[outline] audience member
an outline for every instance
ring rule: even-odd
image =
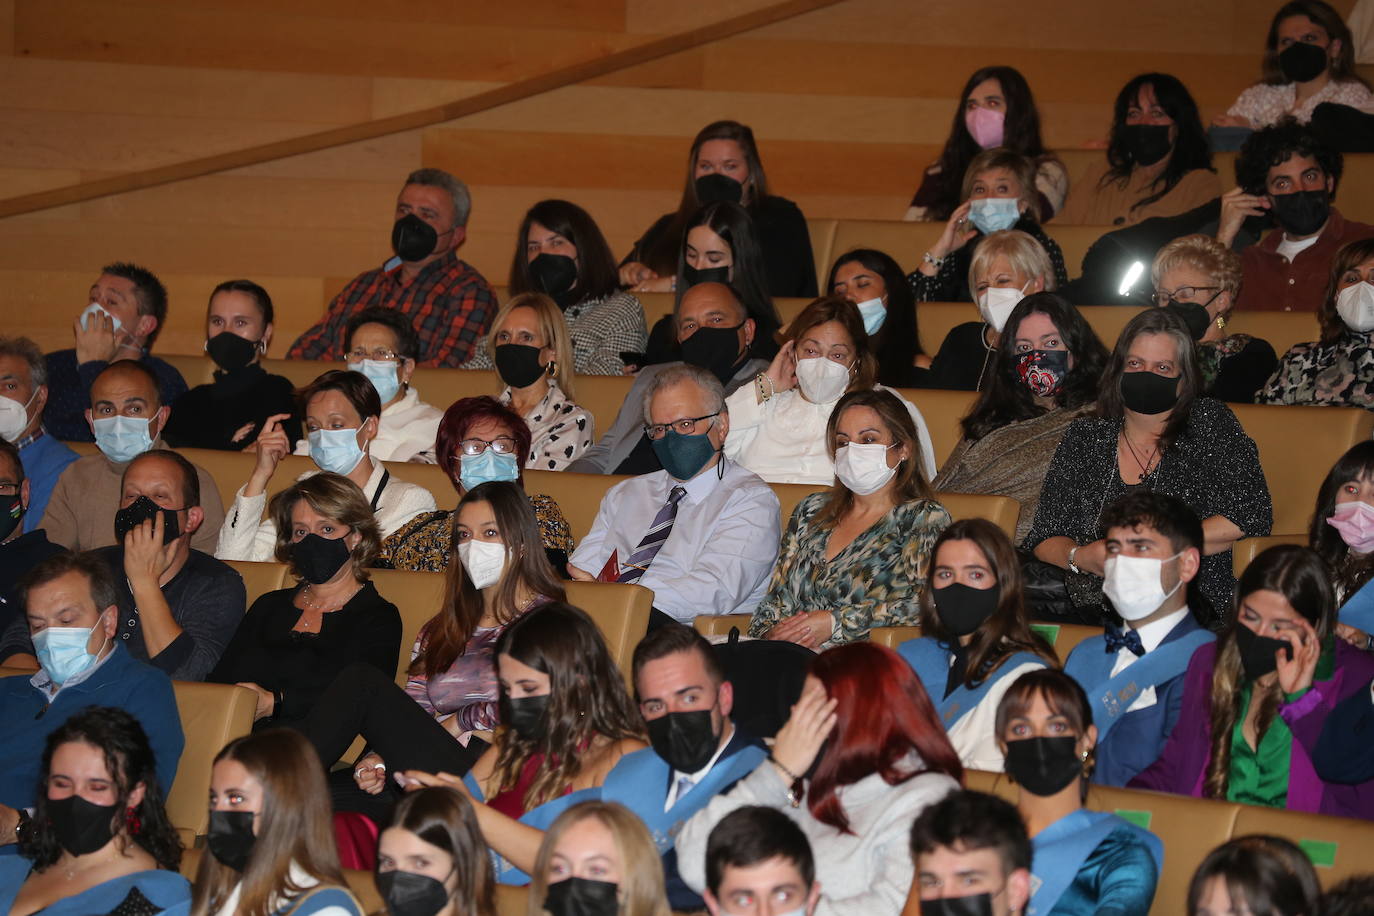
[[[1066,431],[1049,467],[1033,525],[1022,546],[1046,563],[1065,569],[1068,595],[1083,621],[1100,622],[1101,585],[1107,553],[1099,509],[1138,487],[1181,498],[1202,521],[1205,543],[1198,578],[1200,590],[1217,616],[1229,606],[1233,583],[1231,546],[1241,538],[1267,535],[1272,525],[1272,504],[1255,445],[1226,405],[1202,395],[1196,348],[1181,318],[1165,309],[1149,309],[1134,316],[1121,333],[1102,381],[1096,415],[1075,420]],[[1222,619],[1199,611],[1210,627]]]
[[[18,626],[27,638],[27,625],[23,619],[22,607],[17,595],[17,584],[24,574],[47,557],[63,552],[64,548],[49,542],[42,527],[25,533],[22,524],[31,509],[31,481],[26,478],[19,450],[7,440],[0,440],[0,634],[5,634],[13,626]],[[4,642],[0,641],[0,664],[5,662]]]
[[[27,862],[0,879],[0,906],[6,913],[51,916],[87,916],[92,913],[185,912],[191,896],[190,883],[177,872],[183,846],[165,811],[152,748],[138,720],[121,708],[92,706],[67,719],[46,741],[33,813],[19,832],[19,854]]]
[[[381,402],[374,385],[361,373],[348,370],[328,370],[300,392],[300,403],[306,421],[308,454],[321,471],[343,476],[359,488],[382,536],[390,535],[419,514],[436,509],[435,497],[422,487],[394,478],[370,450],[380,428]],[[246,483],[238,491],[220,526],[215,556],[224,560],[267,561],[279,550],[281,535],[272,518],[263,518],[269,484],[282,459],[290,453],[290,443],[281,423],[285,415],[272,416],[257,441],[256,464]],[[311,471],[297,480],[302,481],[319,472]]]
[[[1019,786],[1017,804],[1032,841],[1031,897],[1027,912],[1084,916],[1101,912],[1145,916],[1149,911],[1163,863],[1164,847],[1158,836],[1114,814],[1084,808],[1097,731],[1086,695],[1076,682],[1063,672],[1045,669],[1022,675],[1004,695],[995,718],[1009,777]]]
[[[94,441],[88,422],[94,398],[87,398],[100,374],[113,362],[129,360],[141,363],[153,380],[157,403],[170,405],[188,389],[178,369],[149,353],[166,320],[168,307],[167,291],[159,279],[146,269],[124,261],[106,265],[88,293],[90,303],[73,323],[75,348],[52,352],[46,356],[47,396],[45,419],[46,431],[60,441]]]
[[[816,295],[816,273],[809,232],[803,214],[792,201],[771,194],[751,128],[729,120],[710,123],[693,139],[683,194],[676,212],[659,217],[636,243],[619,267],[621,285],[638,288],[653,280],[652,289],[667,290],[677,267],[688,221],[703,205],[720,201],[736,202],[747,210],[754,223],[767,270],[767,290],[772,297],[812,297]]]
[[[1321,916],[1370,916],[1370,901],[1374,899],[1374,872],[1349,877],[1341,881],[1324,893],[1321,898]]]
[[[25,337],[12,338],[0,336],[0,437],[17,448],[30,489],[24,532],[32,532],[39,528],[50,496],[63,470],[78,458],[76,453],[47,431],[43,423],[44,410],[48,402],[49,392],[46,360],[37,344]]]
[[[275,729],[233,739],[215,758],[209,794],[209,833],[194,884],[191,914],[199,916],[289,912],[293,916],[361,916],[362,912],[343,878],[330,827],[328,797],[323,768],[306,739],[286,729]]]
[[[1321,907],[1321,887],[1307,852],[1291,841],[1280,837],[1253,834],[1235,838],[1212,850],[1194,872],[1188,891],[1188,916],[1229,916],[1240,913],[1263,916],[1326,916],[1327,910]]]
[[[222,282],[213,289],[207,306],[205,350],[216,366],[213,382],[194,387],[177,399],[162,435],[173,448],[192,447],[236,451],[249,449],[272,415],[289,414],[283,424],[291,443],[302,439],[300,418],[296,415],[295,386],[287,377],[269,374],[261,365],[274,334],[274,307],[267,290],[253,281],[241,279]]]
[[[275,495],[269,506],[270,523],[275,534],[275,561],[288,565],[297,585],[263,594],[252,604],[208,680],[248,687],[257,695],[254,729],[275,725],[300,726],[316,705],[325,688],[352,662],[365,661],[388,676],[395,675],[401,639],[401,621],[396,607],[377,593],[367,571],[381,544],[378,525],[362,492],[348,479],[328,471],[309,476]]]
[[[1190,606],[1189,585],[1196,581],[1204,546],[1203,528],[1195,513],[1179,498],[1138,490],[1124,495],[1105,507],[1102,519],[1106,551],[1104,593],[1124,627],[1084,639],[1069,655],[1063,670],[1077,681],[1089,698],[1097,733],[1093,781],[1121,787],[1158,757],[1179,718],[1184,692],[1184,674],[1195,650],[1216,638],[1197,622],[1197,614]]]
[[[378,268],[359,274],[333,299],[321,320],[296,339],[287,353],[288,358],[342,361],[346,352],[345,325],[356,312],[374,306],[392,309],[409,319],[419,339],[418,365],[454,367],[471,358],[496,309],[496,299],[486,280],[470,265],[459,259],[455,250],[464,242],[471,201],[466,185],[447,172],[434,168],[423,168],[410,173],[397,199],[391,244],[395,256]]]
[[[527,915],[535,916],[670,916],[662,876],[654,863],[655,849],[646,829],[634,814],[619,804],[590,800],[572,805],[551,824],[539,848],[528,896]]]
[[[1046,150],[1041,138],[1039,115],[1029,86],[1019,70],[1004,66],[988,66],[975,71],[965,83],[947,140],[937,161],[928,167],[903,219],[945,221],[968,195],[960,195],[960,185],[972,161],[983,151],[1000,148],[1023,157],[1032,164],[1037,208],[1046,222],[1062,207],[1070,184],[1065,164]]]
[[[695,889],[705,889],[705,852],[712,829],[730,812],[747,805],[764,805],[781,811],[799,825],[811,844],[823,893],[817,912],[826,916],[898,912],[908,893],[914,868],[903,841],[913,817],[957,787],[964,772],[919,681],[906,663],[892,650],[867,641],[832,648],[818,656],[788,723],[778,734],[768,761],[692,817],[678,836],[679,865],[686,883]]]
[[[750,613],[762,597],[777,554],[780,509],[776,495],[756,474],[724,456],[722,447],[731,430],[731,414],[718,378],[702,368],[685,364],[658,371],[643,401],[644,430],[665,469],[617,483],[604,496],[592,528],[571,556],[567,570],[574,579],[637,583],[654,591],[655,620],[675,619],[689,624],[697,614]]]
[[[1365,440],[1351,447],[1334,464],[1319,488],[1308,534],[1308,544],[1326,564],[1338,607],[1352,600],[1374,576],[1374,504],[1374,442]]]
[[[1029,627],[1019,560],[1007,536],[994,523],[976,518],[955,522],[943,531],[930,554],[930,587],[919,592],[921,637],[902,643],[897,650],[919,676],[964,767],[995,772],[1003,771],[1003,756],[994,722],[1002,696],[1021,674],[1048,666],[1059,668],[1059,660],[1053,649]]]
[[[1124,226],[1150,218],[1182,214],[1218,197],[1221,192],[1197,106],[1186,87],[1175,76],[1149,72],[1130,79],[1116,98],[1106,158],[1073,184],[1059,218],[1061,223]]]
[[[1216,642],[1197,649],[1186,671],[1182,712],[1159,758],[1130,782],[1132,786],[1292,810],[1374,818],[1374,778],[1357,785],[1327,783],[1313,767],[1313,756],[1328,714],[1346,697],[1364,691],[1374,674],[1374,659],[1334,637],[1335,598],[1320,558],[1308,548],[1282,544],[1262,552],[1245,570],[1236,589],[1235,621]]]
[[[814,301],[789,325],[789,338],[766,371],[757,377],[755,385],[738,388],[726,402],[733,422],[724,448],[727,456],[771,483],[831,484],[835,479],[833,459],[823,431],[840,398],[847,392],[883,389],[876,383],[877,361],[857,308],[845,299],[828,295]],[[927,481],[935,474],[932,442],[923,417],[915,405],[902,399],[918,431],[920,470]]]
[[[924,478],[917,431],[902,400],[890,390],[854,390],[841,397],[827,422],[826,439],[837,477],[830,490],[807,495],[797,506],[784,533],[768,591],[754,612],[748,628],[751,636],[792,642],[817,650],[868,637],[871,627],[911,625],[917,621],[919,595],[925,590],[932,547],[951,520]]]
[[[1036,293],[1022,299],[1007,318],[991,366],[973,408],[961,421],[962,437],[931,485],[938,492],[975,493],[1009,496],[1021,505],[1013,541],[1020,543],[1030,529],[1051,459],[1068,425],[1092,408],[1109,355],[1085,318],[1063,298],[1049,293]]]
[[[487,850],[470,803],[455,788],[430,788],[411,793],[398,805],[394,819],[380,835],[377,858],[376,887],[388,913],[398,916],[495,916],[494,884]]]
[[[978,912],[987,916],[1019,916],[1024,913],[1031,895],[1032,846],[1019,812],[1012,804],[995,796],[969,790],[957,790],[925,809],[912,825],[910,837],[911,855],[917,871],[903,916],[953,916]]]
[[[165,448],[161,434],[172,410],[160,398],[155,377],[142,363],[121,359],[102,370],[90,387],[91,405],[85,417],[101,454],[80,457],[63,471],[53,490],[41,523],[51,541],[76,552],[118,544],[112,520],[116,509],[121,505],[123,472],[128,463],[143,452]],[[194,465],[202,501],[203,521],[192,535],[191,546],[206,553],[215,551],[218,528],[224,519],[223,504],[213,477],[204,469]]]
[[[826,284],[826,294],[846,299],[858,309],[878,363],[877,378],[880,383],[894,387],[919,387],[925,384],[932,361],[920,342],[915,297],[900,265],[886,252],[860,247],[841,255],[832,266]]]
[[[706,905],[710,916],[741,914],[748,916],[814,916],[820,906],[822,888],[815,878],[815,863],[806,835],[793,821],[773,807],[746,806],[728,813],[711,831],[706,845]]]

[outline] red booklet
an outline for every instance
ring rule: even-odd
[[[597,581],[613,583],[618,582],[620,573],[618,557],[618,550],[613,550],[607,562],[597,577]]]

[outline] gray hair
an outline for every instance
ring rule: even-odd
[[[0,337],[0,356],[18,357],[26,361],[29,366],[31,383],[35,388],[47,385],[48,381],[45,357],[40,347],[28,337]]]
[[[411,172],[406,179],[405,185],[420,185],[440,188],[448,192],[452,199],[455,217],[455,226],[466,226],[471,209],[471,201],[469,191],[465,183],[443,170],[435,168],[423,168]]]
[[[676,363],[668,366],[655,375],[644,397],[643,406],[644,423],[652,424],[650,410],[653,399],[660,391],[684,382],[695,384],[706,396],[708,413],[712,414],[725,411],[725,395],[723,385],[715,375],[705,369],[685,363]]]

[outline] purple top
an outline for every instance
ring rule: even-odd
[[[1328,681],[1314,681],[1311,688],[1296,701],[1282,705],[1279,713],[1293,734],[1287,809],[1308,812],[1374,819],[1374,780],[1354,785],[1324,784],[1313,767],[1312,756],[1327,716],[1339,701],[1367,686],[1374,674],[1374,658],[1336,638],[1334,674]],[[1158,760],[1130,781],[1129,786],[1201,797],[1211,750],[1210,719],[1211,685],[1218,643],[1208,643],[1195,650],[1186,672],[1183,702],[1179,719]]]

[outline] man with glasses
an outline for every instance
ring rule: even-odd
[[[654,590],[653,627],[673,619],[689,625],[698,614],[751,614],[765,592],[779,546],[779,502],[769,487],[757,475],[726,459],[721,450],[730,426],[721,381],[707,370],[687,364],[670,366],[657,374],[644,399],[644,432],[665,469],[619,483],[606,493],[591,531],[575,549],[567,570],[574,579],[637,583]]]

